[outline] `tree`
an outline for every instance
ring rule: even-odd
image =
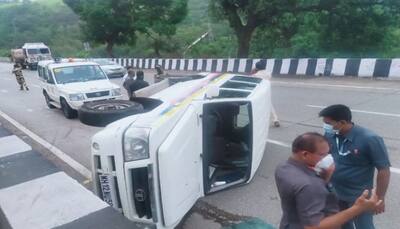
[[[150,38],[154,40],[154,47],[156,55],[160,55],[160,50],[162,47],[163,36],[169,37],[175,33],[176,29],[176,24],[183,20],[186,15],[187,7],[187,0],[63,0],[72,10],[78,14],[83,22],[82,27],[86,35],[87,39],[99,43],[107,43],[106,49],[109,56],[113,57],[112,49],[114,45],[119,44],[119,45],[127,43],[133,45],[137,39],[136,32],[146,33]]]
[[[140,19],[137,25],[139,30],[147,35],[152,41],[152,47],[153,47],[155,56],[160,57],[161,55],[161,50],[173,51],[174,44],[170,44],[171,36],[176,33],[176,28],[177,24],[184,20],[187,14],[187,0],[138,0],[134,3],[138,5],[140,10],[136,11],[137,15]]]
[[[323,21],[325,17],[321,17],[321,22],[325,23],[327,29],[335,25],[341,27],[342,21],[346,21],[347,30],[355,23],[360,23],[364,26],[380,20],[384,20],[380,17],[369,17],[371,12],[374,12],[374,8],[380,7],[381,11],[386,12],[381,16],[390,17],[398,13],[400,6],[399,1],[395,0],[295,0],[210,0],[210,10],[215,18],[228,20],[229,24],[233,29],[237,38],[238,44],[237,57],[246,57],[249,55],[250,45],[254,31],[258,28],[273,28],[280,24],[281,20],[287,19],[288,17],[294,19],[288,28],[280,27],[279,35],[288,42],[296,33],[298,16],[307,13],[314,13],[335,16],[336,18],[334,24],[330,19]],[[354,10],[364,12],[362,17],[351,17]]]
[[[134,21],[133,0],[64,0],[64,3],[68,5],[75,13],[79,15],[82,22],[82,29],[87,39],[99,43],[105,43],[107,52],[110,57],[114,57],[113,52],[113,47],[117,44],[134,43],[136,38],[134,34],[136,30],[133,23]]]

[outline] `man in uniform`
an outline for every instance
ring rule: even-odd
[[[17,64],[14,64],[14,69],[13,67],[12,73],[15,74],[16,78],[17,81],[20,86],[20,90],[24,90],[24,88],[28,91],[29,89],[26,84],[23,74],[21,65],[19,63],[15,63]]]
[[[390,163],[386,147],[382,138],[370,130],[353,123],[351,111],[347,106],[340,104],[325,107],[318,115],[323,118],[323,127],[325,131],[325,135],[328,140],[331,147],[330,152],[335,160],[336,169],[332,177],[332,183],[339,199],[339,206],[342,210],[347,209],[354,205],[357,198],[365,189],[373,188],[375,168],[377,170],[376,183],[376,191],[378,198],[383,201],[374,212],[370,211],[360,215],[342,227],[344,229],[374,229],[373,218],[373,214],[379,214],[385,212],[385,196],[388,186],[390,178]]]

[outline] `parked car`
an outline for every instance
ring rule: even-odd
[[[42,90],[46,103],[49,108],[61,108],[66,118],[70,119],[77,117],[77,111],[84,103],[102,100],[110,100],[119,98],[122,96],[120,87],[110,82],[106,75],[97,63],[89,62],[73,61],[71,59],[56,61],[50,60],[44,61],[40,61],[38,65],[38,73],[41,84]]]
[[[107,59],[94,59],[93,61],[99,64],[100,66],[107,75],[109,78],[113,78],[122,77],[127,73],[126,69],[122,66],[114,62]]]
[[[136,112],[127,111],[125,117],[109,124],[92,138],[93,180],[95,191],[100,198],[122,212],[128,219],[148,226],[144,228],[174,228],[200,197],[250,182],[259,166],[264,153],[269,129],[270,99],[270,82],[259,78],[231,74],[206,74],[183,78],[181,83],[176,76],[171,82],[168,78],[137,93],[157,92],[147,98],[133,98],[131,102],[138,104]]]

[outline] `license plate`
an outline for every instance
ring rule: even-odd
[[[102,191],[103,200],[111,206],[113,206],[112,192],[113,176],[109,175],[99,175],[101,189]]]

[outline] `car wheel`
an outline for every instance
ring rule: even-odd
[[[77,111],[71,108],[68,104],[65,99],[61,99],[60,104],[61,102],[61,108],[65,117],[69,119],[73,119],[77,117]]]
[[[44,91],[43,94],[44,95],[47,106],[51,109],[53,109],[56,107],[50,103],[51,101],[51,100],[46,91]]]
[[[142,104],[136,102],[124,100],[108,100],[106,101],[97,101],[84,104],[78,111],[78,115],[81,122],[87,125],[100,127],[104,127],[110,123],[125,117],[139,113],[144,113],[144,108]]]

